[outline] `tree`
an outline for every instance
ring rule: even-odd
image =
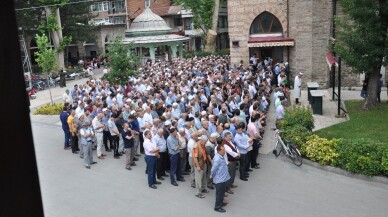
[[[339,0],[340,4],[345,16],[341,18],[336,18],[336,23],[339,27],[336,38],[334,49],[337,54],[344,59],[347,65],[351,66],[357,73],[367,72],[368,79],[368,84],[367,97],[363,105],[364,109],[372,108],[377,106],[377,86],[381,67],[387,65],[388,61],[388,0]]]
[[[44,34],[38,35],[40,34],[36,34],[36,38],[35,36],[37,42],[38,50],[39,51],[35,52],[36,57],[36,61],[41,69],[42,73],[46,75],[50,75],[53,71],[58,70],[59,66],[59,63],[56,56],[57,52],[53,49],[52,48],[47,36]],[[50,85],[48,85],[50,94],[51,104],[53,104],[53,102],[51,92]]]
[[[134,47],[130,44],[123,44],[121,37],[116,37],[115,41],[109,45],[109,53],[101,55],[104,58],[110,57],[110,61],[107,63],[110,68],[110,72],[104,75],[103,78],[107,80],[112,84],[116,84],[123,85],[127,83],[129,79],[129,77],[137,75],[137,71],[139,67],[139,60],[137,54],[130,52]]]
[[[206,35],[205,40],[206,41],[204,50],[207,52],[215,52],[216,47],[215,42],[217,34],[217,29],[219,9],[220,0],[195,0],[197,1],[189,0],[177,0],[176,2],[183,5],[185,8],[190,9],[193,14],[193,20],[195,28],[201,28]]]
[[[64,65],[64,51],[68,44],[73,40],[83,41],[94,40],[95,36],[92,34],[96,27],[88,24],[88,21],[94,17],[90,11],[90,5],[94,3],[92,1],[86,2],[79,2],[79,0],[31,0],[27,1],[23,0],[15,0],[15,5],[17,9],[17,16],[18,26],[25,30],[36,30],[38,29],[42,32],[49,33],[53,41],[54,46],[58,52],[57,56],[60,61],[60,64],[63,69]],[[62,13],[58,13],[60,9]]]

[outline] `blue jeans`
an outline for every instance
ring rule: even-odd
[[[63,129],[65,137],[64,144],[64,148],[71,147],[69,145],[70,133],[69,129]]]
[[[147,155],[146,154],[145,159],[147,166],[148,184],[150,186],[156,183],[156,160],[157,160],[156,156],[151,156]]]
[[[177,179],[178,178],[180,177],[180,166],[179,161],[180,157],[180,153],[176,153],[178,154],[170,154],[170,179],[171,183],[175,182],[175,174]]]
[[[363,90],[361,90],[361,92],[360,96],[365,99],[367,96],[367,91]]]

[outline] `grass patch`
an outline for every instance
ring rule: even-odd
[[[366,111],[361,110],[361,105],[362,101],[347,101],[345,102],[348,113],[350,117],[350,121],[342,123],[320,130],[314,133],[322,137],[329,138],[329,139],[333,138],[356,139],[369,138],[375,141],[379,141],[383,143],[388,144],[388,138],[387,134],[388,124],[388,103],[381,103],[381,107],[374,109],[370,109]]]

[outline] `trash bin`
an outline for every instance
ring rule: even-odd
[[[323,115],[323,100],[324,92],[321,90],[311,90],[311,104],[313,112],[313,114]]]
[[[317,82],[307,82],[308,92],[308,102],[311,104],[312,103],[311,98],[311,92],[309,91],[313,90],[317,90],[319,86]]]

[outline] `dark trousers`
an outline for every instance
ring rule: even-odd
[[[112,139],[109,131],[103,131],[103,143],[105,147],[106,150],[109,150],[108,143],[108,139],[109,141],[110,146],[112,149]]]
[[[216,196],[215,207],[213,208],[217,209],[222,208],[223,204],[223,202],[225,194],[227,183],[229,180],[226,182],[224,182],[215,184],[216,192]]]
[[[78,143],[78,137],[74,132],[74,136],[70,134],[70,140],[72,151],[73,152],[75,152],[79,150]]]
[[[377,94],[377,100],[380,104],[381,102],[381,91],[378,91]]]
[[[246,155],[245,166],[245,170],[247,173],[250,167],[250,164],[252,151],[253,150],[249,151],[248,151]]]
[[[64,141],[64,148],[70,147],[69,143],[70,137],[70,133],[69,129],[63,129],[64,133],[64,138],[65,136]]]
[[[176,181],[175,178],[176,175],[176,178],[180,178],[181,177],[180,170],[180,161],[179,163],[180,157],[180,153],[176,153],[178,154],[170,154],[170,179],[171,183]]]
[[[147,167],[148,185],[150,186],[156,183],[156,164],[157,160],[156,156],[151,156],[147,155],[146,154],[145,159],[147,166]]]
[[[143,142],[144,144],[143,132],[140,132],[139,136],[140,144],[140,153],[144,154],[142,153],[144,153],[144,149]]]
[[[228,181],[227,185],[227,189],[231,189],[230,188],[233,184],[235,179],[236,171],[236,163],[238,162],[234,161],[229,161],[228,167],[228,171],[230,175],[231,178]]]
[[[159,152],[160,157],[161,158],[157,159],[157,177],[159,178],[166,174],[166,163],[168,159],[168,153],[166,152]]]
[[[246,176],[244,175],[246,170],[245,164],[246,166],[246,158],[247,154],[241,154],[240,152],[239,167],[240,178],[244,178]]]
[[[113,142],[114,156],[119,156],[118,152],[119,142],[119,137],[116,135],[111,135],[111,141]]]
[[[253,150],[251,152],[250,165],[252,168],[256,166],[257,164],[257,158],[259,151],[259,144],[260,144],[258,140],[254,139],[253,142]]]

